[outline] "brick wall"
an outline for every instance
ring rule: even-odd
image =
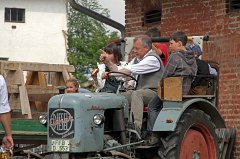
[[[234,154],[234,158],[240,158],[240,11],[238,11],[227,13],[226,0],[171,0],[173,1],[166,0],[162,0],[162,19],[161,23],[148,26],[144,23],[144,2],[140,0],[126,0],[126,36],[132,36],[143,33],[150,27],[156,26],[161,29],[162,36],[170,36],[174,31],[181,30],[190,35],[203,35],[207,34],[210,36],[210,40],[204,43],[204,52],[203,59],[210,60],[219,63],[220,67],[220,85],[219,104],[220,112],[224,118],[228,127],[238,128],[237,137]]]

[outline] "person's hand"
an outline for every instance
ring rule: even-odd
[[[101,52],[99,60],[105,64],[109,62],[108,55],[104,50],[100,49],[100,53]]]
[[[102,74],[101,78],[104,79],[111,77],[109,76],[109,72],[105,72],[103,73]]]
[[[152,48],[160,57],[162,54],[162,53],[161,49],[159,49],[153,44],[152,43]]]
[[[91,74],[91,76],[95,82],[97,79],[97,73],[99,72],[99,68],[97,68],[93,70]]]
[[[14,144],[13,139],[11,135],[5,135],[2,140],[2,147],[6,148],[8,150],[12,151],[14,146]]]

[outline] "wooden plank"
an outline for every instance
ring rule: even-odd
[[[27,90],[28,94],[57,94],[59,93],[58,88],[60,86],[47,86],[31,85],[26,85]],[[11,85],[9,86],[8,87],[8,92],[11,93],[19,93],[19,86],[17,85]]]
[[[70,77],[69,73],[65,67],[64,66],[62,74],[64,81],[65,81],[70,78]]]
[[[1,69],[4,70],[16,70],[20,67],[21,67],[23,71],[30,71],[47,72],[62,72],[64,66],[68,72],[75,72],[75,70],[74,66],[70,65],[58,64],[54,64],[38,63],[24,62],[6,61],[0,61],[1,65]]]
[[[47,86],[31,85],[27,85],[26,87],[28,91],[28,94],[50,94],[54,93],[54,94],[59,92],[58,90],[58,86]]]
[[[23,118],[26,117],[32,119],[32,114],[31,109],[35,109],[37,111],[46,111],[47,105],[48,100],[54,95],[59,93],[58,87],[65,85],[65,81],[70,77],[70,73],[74,72],[75,68],[71,65],[57,64],[35,63],[28,62],[8,61],[0,61],[0,70],[6,79],[9,95],[9,101],[14,112],[18,111],[18,112],[22,114]],[[52,86],[48,86],[46,78],[46,74],[56,74],[48,78],[53,80]],[[25,73],[28,73],[25,79],[24,77]]]
[[[9,93],[11,94],[12,93],[19,93],[19,89],[17,88],[20,86],[16,85],[9,85],[7,86],[8,92]]]
[[[28,119],[31,119],[32,118],[31,113],[29,101],[27,91],[25,86],[19,86],[20,97],[21,105],[22,114],[27,116]]]
[[[38,72],[38,75],[39,85],[43,86],[47,86],[47,82],[45,73],[43,72]]]
[[[47,104],[43,104],[45,103],[42,101],[36,101],[36,99],[34,104],[37,112],[46,112],[47,110]]]
[[[29,73],[28,72],[26,80],[25,85],[39,85],[39,83],[38,72],[34,71],[28,71]]]
[[[29,94],[28,98],[29,96],[29,101],[34,102],[32,101],[37,101],[48,102],[51,97],[57,94]]]
[[[16,62],[12,61],[11,62],[7,61],[0,61],[1,65],[1,70],[17,70],[18,69],[20,64]]]
[[[65,85],[65,81],[64,81],[62,73],[56,72],[52,74],[53,76],[52,75],[53,79],[52,84],[54,86],[64,86]]]
[[[45,87],[47,86],[46,78],[44,72],[42,72],[30,71],[32,72],[28,74],[27,78],[26,85],[37,85]],[[31,111],[41,111],[39,112],[43,111],[43,108],[47,106],[43,105],[43,102],[38,100],[33,100],[29,98],[30,107]],[[39,91],[38,89],[37,91]],[[29,96],[29,93],[28,94]]]
[[[28,85],[33,83],[34,77],[34,72],[32,71],[28,71],[27,73],[25,85]]]
[[[10,70],[5,71],[5,78],[7,85],[15,84],[20,85],[22,84],[22,79],[21,74],[23,73],[19,71],[22,71],[18,68],[19,69],[12,71],[8,71]]]
[[[47,84],[46,75],[45,77],[45,72],[29,71],[28,71],[25,85],[42,85],[46,86]]]
[[[21,104],[19,94],[10,94],[9,97],[9,104],[12,110],[18,110],[16,109],[20,110],[21,108]]]
[[[177,101],[182,101],[182,77],[169,77],[165,79],[164,80],[164,100]]]

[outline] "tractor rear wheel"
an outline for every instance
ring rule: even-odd
[[[162,146],[158,149],[158,154],[161,159],[219,159],[219,151],[217,137],[215,131],[215,124],[211,121],[211,117],[205,113],[201,110],[195,109],[189,109],[184,112],[178,123],[175,131],[161,138],[161,142]]]

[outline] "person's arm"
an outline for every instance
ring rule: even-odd
[[[109,57],[109,56],[105,51],[101,50],[100,51],[102,52],[100,56],[100,61],[104,63],[110,70],[111,71],[118,71],[118,69],[117,65],[112,62]]]
[[[161,67],[160,64],[159,60],[154,56],[148,56],[146,57],[142,60],[136,64],[131,64],[126,66],[125,68],[131,72],[133,74],[138,75],[145,74],[158,71],[160,68]]]
[[[105,71],[105,65],[103,64],[98,64],[98,73],[96,75],[96,80],[94,82],[96,89],[97,92],[104,87],[105,81],[105,79],[102,79],[102,75]]]
[[[166,77],[174,75],[175,71],[177,67],[177,61],[176,61],[174,56],[177,56],[173,54],[171,55],[173,56],[170,56],[169,60],[166,66],[164,73],[163,78],[167,78]]]
[[[101,73],[99,73],[100,69],[98,67],[96,70],[95,68],[91,75],[93,80],[93,85],[95,89],[95,92],[99,92],[99,91],[102,87],[103,86],[102,81],[103,83],[102,79],[99,74]]]
[[[153,43],[152,45],[152,49],[160,56],[164,55],[163,54],[162,50],[159,48],[157,48]]]
[[[3,127],[5,131],[5,135],[2,140],[2,146],[10,150],[12,150],[14,145],[14,144],[11,131],[11,116],[9,111],[8,113],[4,113],[0,114],[0,119]]]
[[[210,75],[212,75],[217,76],[217,72],[216,69],[212,68],[208,63]]]
[[[130,70],[126,68],[122,68],[122,69],[116,71],[119,72],[121,73],[111,73],[110,75],[109,72],[104,72],[101,77],[101,78],[105,79],[109,77],[110,76],[117,77],[121,77],[119,76],[124,77],[126,76],[122,74],[120,74],[123,73],[129,75],[131,75],[131,71]]]
[[[121,69],[118,70],[118,72],[120,72],[130,75],[138,75],[145,74],[157,71],[160,69],[160,64],[158,59],[154,56],[149,56],[145,58],[139,62],[135,64],[133,63],[134,59],[126,66],[125,66]],[[112,74],[112,76],[120,76],[120,74]]]
[[[126,74],[131,75],[132,72],[130,70],[126,68],[121,68],[123,69],[118,70],[118,72],[121,72]]]
[[[118,68],[118,66],[112,62],[111,61],[107,63],[105,63],[108,67],[110,70],[111,71],[119,71]]]
[[[159,44],[155,44],[154,43],[153,48],[156,52],[161,58],[162,59],[167,59],[168,57],[168,48],[166,44],[165,44],[157,43]]]
[[[13,141],[11,131],[11,117],[10,112],[11,110],[8,101],[8,97],[7,86],[4,78],[0,74],[0,120],[5,131],[5,135],[2,140],[2,146],[7,148],[8,149],[13,149],[14,144]]]

